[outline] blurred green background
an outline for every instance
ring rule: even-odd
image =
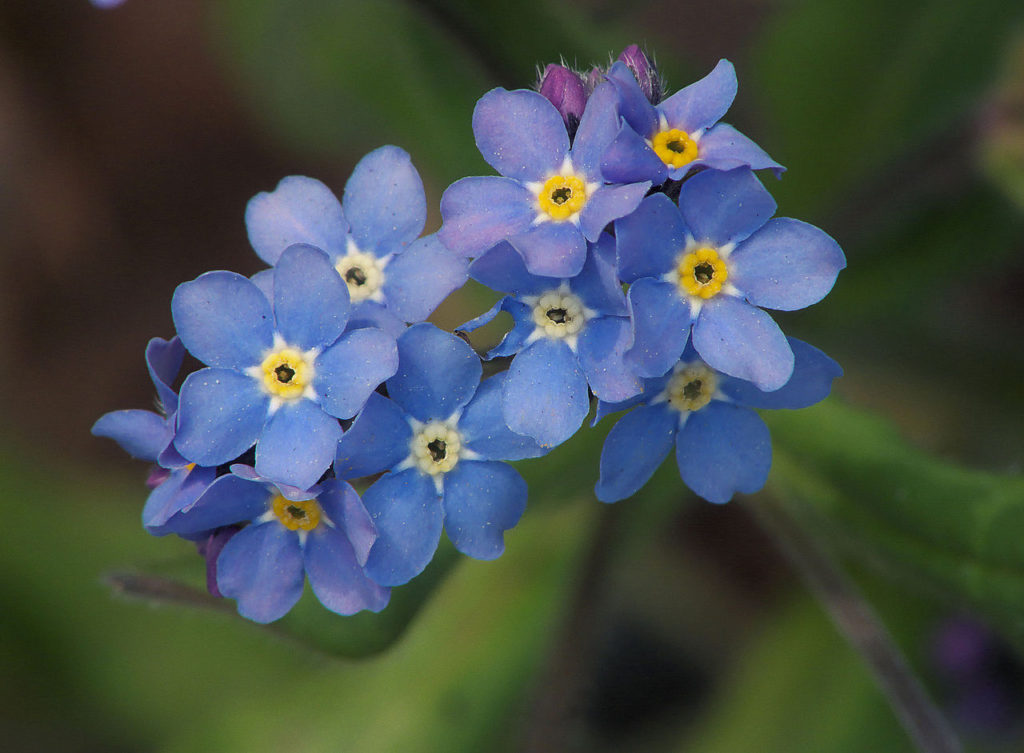
[[[464,0],[133,0],[105,13],[80,0],[7,0],[0,9],[0,347],[0,510],[0,748],[15,751],[472,751],[887,752],[913,749],[863,666],[799,583],[749,509],[779,503],[849,568],[971,751],[1024,750],[1024,430],[1024,5],[1013,0],[721,0],[717,2],[471,2]],[[174,286],[209,269],[258,270],[242,224],[246,200],[290,173],[313,175],[340,191],[358,157],[385,142],[407,148],[425,179],[433,231],[442,189],[461,175],[490,173],[473,146],[470,117],[475,100],[491,86],[528,87],[544,62],[602,63],[633,41],[648,47],[673,91],[703,75],[723,56],[736,64],[741,92],[727,118],[790,168],[780,183],[765,177],[784,214],[816,223],[840,240],[850,262],[830,298],[806,311],[777,316],[783,327],[836,357],[847,371],[827,404],[771,417],[776,462],[766,491],[719,508],[693,498],[667,466],[637,498],[606,508],[591,496],[604,424],[521,470],[531,483],[531,506],[498,562],[459,559],[448,549],[381,614],[334,620],[307,602],[281,625],[263,629],[179,588],[147,600],[117,595],[109,582],[153,589],[145,573],[200,583],[201,562],[186,542],[148,538],[139,525],[146,469],[87,431],[103,411],[153,404],[142,356],[147,338],[172,334],[169,303]],[[434,320],[451,327],[479,313],[491,299],[471,288],[447,301]]]

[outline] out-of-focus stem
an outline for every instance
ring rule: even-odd
[[[918,749],[924,753],[962,753],[962,745],[945,719],[929,698],[881,621],[854,584],[827,552],[789,512],[784,504],[765,495],[746,506],[770,535],[822,605],[840,632],[864,659],[896,715]]]

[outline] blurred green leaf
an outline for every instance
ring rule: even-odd
[[[805,598],[784,611],[763,632],[741,659],[702,722],[686,736],[686,744],[677,749],[682,753],[792,753],[797,750],[819,753],[862,753],[866,751],[907,752],[914,750],[858,656],[841,638],[814,602]]]
[[[869,563],[958,604],[971,604],[1001,626],[1009,636],[1024,642],[1024,548],[1020,544],[1024,521],[1024,478],[966,469],[927,454],[907,444],[887,421],[831,400],[802,412],[777,411],[767,418],[772,430],[775,458],[769,484],[773,491],[811,524],[854,547]]]
[[[988,175],[1020,209],[1024,209],[1024,33],[1018,32],[1006,56],[1003,72],[998,81],[983,124],[981,151],[982,163]]]
[[[1024,4],[999,0],[916,0],[894,3],[884,0],[815,0],[787,5],[764,30],[754,61],[772,123],[778,128],[779,145],[768,150],[791,169],[776,190],[783,203],[796,200],[801,212],[819,213],[836,207],[847,188],[870,177],[877,189],[863,200],[885,202],[894,188],[971,149],[964,134],[994,74],[1003,47],[1024,13]],[[920,148],[934,139],[934,149]]]
[[[620,34],[603,33],[587,22],[585,14],[564,4],[556,6],[537,0],[511,4],[482,5],[458,0],[409,1],[397,0],[231,0],[213,5],[215,31],[211,38],[258,112],[295,147],[352,157],[388,141],[409,150],[415,162],[446,183],[466,175],[491,173],[474,147],[470,119],[476,100],[496,84],[518,89],[533,86],[537,65],[562,57],[582,63],[606,60],[610,49],[625,46]]]

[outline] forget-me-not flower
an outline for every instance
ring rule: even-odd
[[[375,393],[339,443],[335,473],[345,479],[389,471],[366,490],[362,498],[373,519],[378,535],[365,565],[369,576],[382,585],[401,585],[422,571],[431,560],[443,529],[458,550],[477,559],[494,559],[504,551],[504,532],[516,525],[525,508],[528,487],[518,472],[504,461],[540,456],[544,451],[533,441],[510,431],[502,421],[501,394],[502,374],[481,382],[481,360],[464,341],[427,323],[411,326],[398,340],[400,363],[398,372],[386,382],[388,398]]]
[[[255,465],[261,476],[304,489],[311,487],[331,464],[342,429],[337,419],[356,415],[373,389],[397,369],[397,354],[394,337],[374,327],[345,332],[350,310],[347,288],[324,252],[311,246],[291,245],[282,255],[274,272],[272,301],[251,281],[233,272],[211,272],[178,287],[172,301],[173,318],[182,342],[195,357],[209,366],[188,376],[181,388],[174,445],[185,458],[205,467],[231,462],[256,443]]]

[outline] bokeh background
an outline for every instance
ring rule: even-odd
[[[104,12],[81,0],[6,0],[0,9],[0,425],[0,747],[13,751],[502,751],[857,752],[913,749],[865,669],[790,569],[751,511],[764,501],[782,504],[849,569],[971,751],[1024,750],[1024,486],[1024,6],[1014,0],[754,0],[550,3],[455,0],[134,0]],[[316,176],[339,192],[358,157],[385,142],[407,148],[424,177],[434,231],[441,191],[459,176],[491,173],[474,148],[469,120],[474,101],[491,86],[529,87],[544,62],[602,63],[633,41],[653,52],[672,91],[707,73],[721,56],[736,63],[741,91],[727,118],[790,168],[781,182],[765,177],[784,214],[816,223],[841,241],[850,262],[830,298],[806,311],[777,317],[783,327],[837,357],[847,373],[822,407],[770,418],[777,458],[766,492],[718,508],[695,499],[667,466],[643,494],[610,508],[591,497],[603,427],[585,431],[545,459],[520,465],[531,484],[531,506],[500,560],[484,564],[454,557],[449,549],[382,614],[334,620],[307,602],[281,625],[264,629],[234,616],[231,605],[196,597],[202,564],[186,542],[149,538],[138,523],[147,470],[88,429],[103,411],[153,404],[142,353],[148,338],[172,334],[169,301],[175,285],[210,269],[259,270],[242,222],[246,200],[290,173]],[[478,314],[491,299],[472,287],[448,300],[434,319],[449,328]]]

